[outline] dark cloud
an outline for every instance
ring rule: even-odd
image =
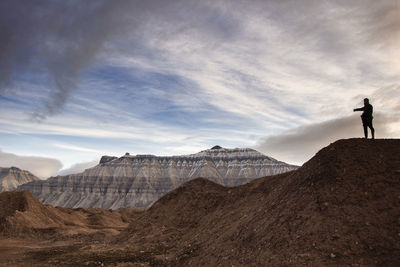
[[[107,20],[103,20],[112,10],[108,9],[108,4],[100,1],[50,1],[32,0],[8,1],[0,1],[0,37],[2,41],[0,45],[0,93],[6,89],[12,87],[12,81],[29,76],[36,80],[41,79],[46,81],[47,85],[52,88],[48,100],[40,110],[36,111],[36,116],[40,118],[57,113],[62,108],[72,91],[78,87],[76,83],[81,72],[94,58],[112,32],[107,25]]]
[[[10,167],[14,166],[24,170],[28,170],[29,171],[40,178],[47,178],[56,174],[62,167],[62,163],[58,160],[50,158],[39,157],[33,156],[20,156],[15,154],[2,152],[0,149],[0,167]]]
[[[0,94],[13,88],[13,81],[28,76],[32,79],[40,79],[46,81],[51,90],[46,103],[34,113],[34,117],[41,119],[60,111],[71,94],[78,86],[78,81],[82,73],[101,54],[106,57],[123,51],[130,52],[146,48],[150,42],[156,43],[180,34],[191,34],[195,28],[193,36],[212,35],[213,39],[223,40],[234,33],[235,27],[231,27],[232,18],[224,10],[210,7],[204,2],[175,0],[171,1],[154,0],[150,1],[128,0],[104,0],[88,1],[72,0],[68,1],[58,0],[5,0],[0,2],[0,81]]]
[[[226,42],[240,41],[244,30],[241,25],[243,18],[250,19],[257,16],[264,16],[276,23],[289,38],[281,42],[294,40],[310,49],[318,49],[324,54],[330,54],[343,65],[354,58],[348,55],[356,54],[359,45],[384,43],[394,45],[399,38],[400,21],[398,1],[318,1],[314,0],[294,1],[254,1],[250,4],[244,1],[149,0],[100,0],[92,1],[70,0],[1,0],[0,8],[0,94],[13,89],[13,80],[26,79],[42,84],[44,80],[51,89],[46,102],[34,113],[34,117],[41,119],[59,112],[73,91],[78,88],[82,72],[94,64],[98,58],[106,59],[114,55],[139,53],[146,56],[163,56],[161,49],[163,43],[174,38],[186,38],[208,49],[212,49]],[[360,69],[368,69],[367,63],[360,65]],[[348,28],[360,29],[356,34]]]

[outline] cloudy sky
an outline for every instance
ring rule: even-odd
[[[214,0],[210,1],[172,0],[91,0],[85,1],[75,0],[1,0],[0,6],[0,163],[2,167],[17,166],[31,171],[42,178],[81,170],[97,163],[101,155],[143,154],[172,155],[194,153],[217,144],[224,147],[252,147],[268,155],[290,163],[301,164],[311,157],[322,147],[340,138],[363,137],[360,115],[352,112],[353,108],[361,107],[363,97],[369,97],[374,109],[374,121],[377,138],[400,137],[400,0],[358,0],[348,1],[294,0],[280,1]]]

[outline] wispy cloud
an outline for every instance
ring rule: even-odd
[[[160,57],[144,58],[138,59],[135,55],[120,57],[120,64],[127,66],[139,66],[150,69],[155,72],[170,73],[192,80],[196,86],[191,87],[192,101],[186,101],[187,105],[194,105],[200,102],[210,104],[218,109],[256,121],[267,128],[290,128],[316,121],[320,121],[346,115],[353,96],[372,93],[376,88],[395,81],[399,73],[392,67],[395,62],[379,49],[379,40],[370,38],[380,30],[375,28],[375,21],[369,16],[377,12],[386,19],[394,31],[393,35],[397,37],[397,23],[399,19],[387,14],[393,13],[389,7],[396,8],[389,3],[366,5],[357,4],[321,3],[313,1],[311,5],[305,4],[300,7],[293,1],[280,2],[266,1],[264,3],[256,2],[250,7],[242,6],[233,10],[217,4],[214,7],[217,12],[230,12],[235,19],[228,27],[238,28],[227,42],[217,42],[218,38],[198,33],[204,33],[201,28],[194,28],[158,42],[158,36],[154,36],[148,48]],[[326,112],[332,103],[336,103],[330,112]],[[240,10],[241,17],[234,10]]]
[[[301,126],[284,132],[277,135],[271,135],[259,140],[256,148],[265,153],[286,161],[297,164],[301,164],[312,157],[318,150],[330,143],[342,138],[363,137],[362,124],[359,115],[347,116],[321,122]],[[400,88],[398,85],[393,85],[378,89],[372,93],[370,98],[375,110],[373,124],[374,122],[375,134],[376,138],[398,138],[400,135],[400,107],[397,96]],[[362,99],[367,96],[360,95],[357,99]]]
[[[272,135],[260,140],[256,147],[260,151],[284,161],[300,165],[311,158],[317,152],[323,147],[339,139],[355,137],[363,137],[363,130],[359,116],[350,116],[313,124],[302,126],[277,135]],[[392,122],[391,117],[380,114],[376,114],[374,126],[376,130],[376,138],[399,137],[400,131],[393,132],[388,125]]]
[[[394,115],[399,108],[396,103],[400,73],[399,48],[400,34],[399,1],[376,1],[372,0],[340,1],[293,0],[285,1],[234,1],[221,0],[211,1],[152,0],[146,1],[100,1],[92,3],[53,1],[38,5],[28,2],[2,1],[0,21],[13,31],[1,32],[3,53],[0,60],[0,99],[0,133],[22,135],[49,135],[67,138],[53,143],[78,145],[61,149],[87,153],[107,150],[81,142],[75,142],[76,138],[113,140],[120,151],[128,147],[162,153],[185,151],[217,143],[224,146],[244,146],[255,145],[257,139],[264,135],[263,140],[284,146],[284,142],[273,141],[280,135],[308,142],[304,136],[318,135],[318,127],[338,126],[329,139],[316,138],[314,143],[320,146],[323,142],[357,133],[346,126],[352,124],[351,111],[363,97],[369,97],[383,119]],[[399,131],[399,122],[382,125],[376,124],[385,128],[388,135]],[[38,123],[31,120],[31,113],[47,120]],[[391,95],[383,100],[379,95]],[[92,150],[84,152],[80,148]]]
[[[77,163],[66,169],[63,169],[58,172],[58,175],[65,175],[81,173],[82,172],[89,168],[96,166],[99,162],[99,160],[92,160],[94,161],[87,162]]]
[[[182,109],[195,106],[199,109],[205,103],[221,110],[257,121],[267,127],[278,127],[284,123],[287,129],[323,118],[317,115],[322,107],[333,102],[343,102],[343,97],[373,90],[379,81],[390,82],[398,73],[397,46],[395,41],[399,39],[399,8],[394,1],[355,1],[351,3],[308,1],[253,1],[252,5],[222,0],[205,2],[186,1],[184,5],[177,1],[148,1],[144,3],[117,1],[101,1],[96,5],[79,2],[80,12],[75,12],[67,5],[58,4],[34,8],[24,5],[19,10],[27,16],[19,16],[31,21],[38,29],[52,21],[58,21],[52,14],[59,10],[71,17],[71,24],[58,23],[41,34],[43,41],[33,43],[51,47],[55,44],[64,49],[58,57],[50,53],[45,58],[49,60],[48,70],[59,84],[49,91],[53,104],[46,104],[49,111],[57,107],[62,107],[76,85],[63,86],[65,76],[72,80],[96,58],[96,66],[113,62],[131,68],[135,71],[150,69],[154,72],[186,79],[190,84],[180,84],[170,100]],[[2,63],[7,64],[25,46],[33,42],[35,35],[30,34],[24,42],[11,51]],[[150,84],[147,88],[130,88],[133,93],[136,89],[149,91],[148,99],[160,92]],[[7,1],[3,4],[9,9],[17,9],[19,5]],[[71,30],[71,35],[59,36],[55,33],[61,30]],[[35,16],[41,12],[48,15],[40,19]],[[38,56],[32,51],[29,58],[34,59]],[[163,80],[168,84],[162,85],[166,88],[171,86],[170,82]],[[7,36],[11,41],[14,35]],[[85,82],[81,79],[80,86]],[[72,75],[69,70],[76,72]]]
[[[69,150],[84,152],[91,152],[99,153],[99,151],[95,149],[92,149],[79,146],[72,145],[66,144],[53,144],[54,147],[56,147]]]

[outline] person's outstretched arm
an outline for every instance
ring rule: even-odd
[[[364,107],[359,108],[353,109],[353,112],[358,111],[363,111],[364,109]]]

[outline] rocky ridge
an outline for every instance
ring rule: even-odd
[[[19,185],[33,181],[39,181],[40,179],[28,171],[22,170],[16,167],[4,168],[0,168],[0,192],[7,191],[15,190]]]
[[[205,150],[195,154],[179,156],[170,156],[160,157],[152,155],[139,155],[133,156],[128,153],[119,158],[107,156],[101,158],[99,165],[86,170],[82,173],[63,176],[52,177],[43,181],[36,181],[20,186],[17,190],[30,190],[42,203],[71,208],[93,208],[116,209],[129,206],[142,207],[149,206],[165,194],[188,181],[199,177],[203,177],[224,186],[238,186],[260,177],[278,174],[297,169],[297,166],[293,166],[264,155],[255,150],[247,148],[226,149],[217,146],[212,149]]]

